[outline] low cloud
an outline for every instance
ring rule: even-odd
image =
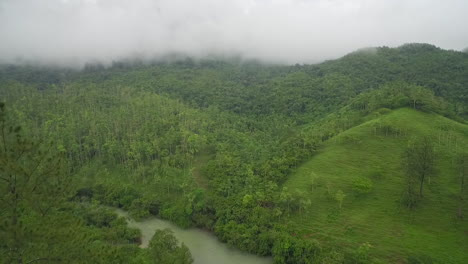
[[[5,63],[36,61],[45,63],[81,65],[86,62],[97,61],[105,63],[132,56],[147,57],[163,56],[170,53],[180,53],[198,57],[210,54],[225,55],[239,55],[271,62],[292,63],[311,63],[338,57],[360,48],[374,46],[395,46],[411,42],[422,42],[434,44],[443,48],[461,50],[468,46],[468,1],[461,0],[250,0],[81,0],[0,0],[0,62]]]

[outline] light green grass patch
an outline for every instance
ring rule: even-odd
[[[300,230],[303,234],[320,240],[327,244],[334,240],[337,246],[356,248],[364,242],[369,242],[373,247],[372,251],[375,256],[391,262],[397,259],[404,259],[409,255],[425,255],[444,263],[465,263],[468,259],[468,220],[460,220],[455,217],[458,204],[457,196],[459,189],[458,181],[453,161],[458,150],[468,149],[468,126],[435,114],[424,113],[409,109],[397,109],[388,114],[364,123],[342,133],[329,141],[321,151],[297,169],[284,185],[291,190],[297,189],[307,192],[312,202],[312,206],[302,214],[297,213],[283,219],[287,224]],[[405,189],[405,178],[402,168],[402,154],[411,139],[428,135],[433,138],[438,157],[437,162],[437,175],[432,177],[430,183],[425,183],[424,198],[416,210],[411,211],[401,205],[400,200]],[[356,192],[353,183],[360,178],[369,179],[372,183],[371,191],[364,194]],[[341,189],[346,195],[340,212],[338,202],[331,196]],[[390,133],[377,129],[382,125],[391,125]]]

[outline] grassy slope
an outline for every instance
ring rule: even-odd
[[[288,225],[296,227],[303,235],[325,241],[330,237],[336,238],[337,246],[356,248],[362,243],[369,242],[373,247],[372,252],[377,256],[393,263],[403,259],[404,254],[426,255],[447,263],[464,263],[468,258],[468,220],[461,221],[456,219],[458,183],[452,163],[455,149],[468,148],[468,126],[454,122],[438,115],[419,112],[411,109],[399,109],[344,132],[326,144],[322,151],[300,167],[285,184],[289,190],[300,190],[306,192],[312,202],[311,207],[302,214],[297,213],[285,219]],[[438,175],[431,178],[431,184],[425,184],[425,199],[416,210],[410,211],[400,205],[399,201],[405,188],[405,180],[401,165],[401,156],[410,139],[422,135],[433,136],[438,156]],[[358,196],[352,187],[354,179],[359,176],[370,178],[374,185],[370,193]],[[400,130],[399,134],[387,135],[375,132],[374,128],[380,123],[389,123]],[[346,194],[341,212],[338,208],[338,202],[332,198],[338,189]]]

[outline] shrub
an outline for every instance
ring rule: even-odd
[[[371,192],[372,188],[373,188],[373,184],[371,180],[365,177],[359,177],[353,180],[353,190],[359,195],[363,195],[368,193]]]
[[[431,257],[424,255],[410,255],[412,256],[408,256],[407,261],[408,264],[430,264],[434,263],[433,259]]]
[[[361,244],[356,250],[352,251],[350,255],[348,257],[346,263],[361,264],[373,263],[373,262],[370,256],[370,251],[372,247],[373,246],[369,243],[365,242],[366,243]]]
[[[375,111],[381,115],[383,115],[387,114],[391,112],[391,109],[387,108],[381,108]]]

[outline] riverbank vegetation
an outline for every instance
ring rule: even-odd
[[[99,204],[122,208],[138,219],[153,215],[169,220],[182,227],[197,227],[212,231],[220,240],[245,251],[264,256],[272,255],[275,263],[460,263],[468,257],[468,225],[463,213],[468,205],[464,160],[468,137],[468,54],[442,50],[428,44],[410,44],[395,48],[379,48],[374,52],[357,51],[340,59],[315,65],[275,66],[242,60],[191,59],[145,64],[134,61],[117,62],[108,68],[90,64],[81,71],[27,66],[1,66],[0,85],[2,105],[2,132],[8,135],[1,140],[2,209],[0,233],[9,239],[0,242],[1,254],[7,262],[26,263],[30,261],[81,263],[151,263],[156,256],[180,263],[190,263],[191,259],[185,248],[174,242],[169,232],[156,233],[161,239],[152,243],[149,249],[138,249],[139,231],[126,227],[124,220],[101,208]]]

